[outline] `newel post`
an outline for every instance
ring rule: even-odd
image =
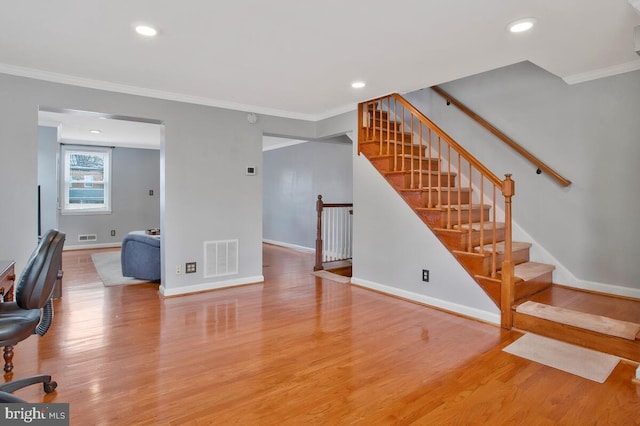
[[[515,294],[514,271],[514,265],[512,259],[512,197],[515,193],[514,182],[511,178],[511,174],[506,174],[502,186],[502,192],[505,198],[505,249],[504,260],[502,264],[501,300],[500,304],[501,308],[501,326],[506,329],[511,329],[513,325],[513,319],[512,308],[514,301]]]
[[[322,195],[318,195],[316,204],[317,216],[317,234],[316,243],[315,260],[314,271],[323,270],[322,260],[323,256],[322,227],[322,216],[323,206]]]
[[[366,121],[364,115],[365,114],[364,107],[364,103],[358,103],[358,135],[357,139],[358,141],[357,151],[357,155],[360,155],[361,151],[361,143],[364,138],[363,134]]]

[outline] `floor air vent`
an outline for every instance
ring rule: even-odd
[[[97,241],[97,234],[79,234],[78,237],[78,241],[80,242],[93,241]]]
[[[204,243],[204,278],[233,275],[238,273],[238,240],[222,240],[220,241],[208,241]]]

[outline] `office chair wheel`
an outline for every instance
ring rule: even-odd
[[[43,383],[44,392],[46,393],[50,393],[54,391],[57,387],[57,382],[53,381],[51,381],[47,383]]]

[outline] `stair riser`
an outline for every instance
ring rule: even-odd
[[[434,230],[434,231],[449,250],[457,250],[466,251],[469,244],[469,237],[468,232],[463,232],[452,230]],[[471,231],[471,247],[487,244],[493,241],[493,238],[490,231],[484,231],[483,237],[483,241],[481,241],[481,235],[480,231]],[[496,230],[495,242],[499,242],[504,241],[505,233],[504,228]]]
[[[369,123],[369,127],[373,127],[385,129],[392,129],[397,131],[402,128],[402,124],[398,122],[392,121],[388,121],[384,115],[382,120],[379,119],[378,115],[374,118],[370,117]]]
[[[370,120],[374,118],[378,119],[381,117],[384,121],[388,120],[389,115],[387,111],[381,111],[381,110],[371,107],[368,109],[369,113],[368,115]]]
[[[400,189],[419,188],[419,179],[420,173],[416,172],[406,172],[403,174],[395,174],[387,176],[387,179],[395,189]],[[452,176],[423,173],[422,176],[422,187],[454,187],[456,183],[455,176]],[[413,174],[413,182],[411,180]]]
[[[418,213],[422,220],[429,226],[439,228],[447,228],[464,223],[486,221],[489,217],[490,207],[486,206],[483,210],[479,207],[475,207],[470,211],[461,211],[459,215],[457,211],[446,212],[432,211],[421,211]]]
[[[406,132],[402,132],[393,130],[387,130],[385,126],[385,128],[375,128],[371,127],[363,130],[364,142],[368,142],[375,141],[380,142],[381,140],[386,142],[388,140],[395,141],[400,143],[412,144],[412,135]]]
[[[460,192],[452,190],[450,191],[423,191],[421,195],[422,197],[422,205],[425,207],[434,207],[440,205],[468,204],[470,203],[470,192]]]
[[[401,158],[397,158],[397,165],[394,161],[394,158],[391,156],[384,156],[386,157],[371,158],[370,160],[373,165],[382,173],[389,172],[397,170],[405,170],[418,169],[421,163],[419,159]],[[426,162],[423,158],[422,162],[423,166]]]
[[[399,143],[394,146],[393,142],[388,144],[385,142],[381,143],[379,142],[365,142],[360,144],[360,150],[364,155],[368,157],[384,155],[402,154],[403,145]],[[411,154],[417,156],[424,155],[425,151],[424,147],[415,146],[404,144],[404,154]],[[427,159],[423,159],[423,163],[426,163]]]
[[[521,281],[517,281],[515,284],[515,291],[514,300],[516,301],[527,297],[551,287],[552,273],[550,272],[527,282]],[[494,279],[486,277],[474,276],[475,279],[478,283],[499,308],[501,306],[500,302],[501,292],[501,277],[499,276]]]
[[[517,301],[537,293],[550,287],[552,283],[552,277],[553,273],[550,271],[531,280],[524,282],[518,282],[515,287],[515,291],[514,300]]]
[[[462,253],[454,253],[454,254],[458,260],[472,276],[478,275],[489,276],[491,275],[493,259],[489,252],[485,255]],[[519,264],[527,262],[530,260],[529,248],[515,251],[512,252],[512,260],[514,264]],[[496,254],[496,266],[499,270],[504,260],[504,254]],[[499,303],[498,299],[495,303]]]
[[[564,341],[573,344],[589,348],[598,351],[607,353],[636,362],[640,362],[640,340],[630,340],[602,334],[568,325],[554,322],[524,314],[515,312],[514,315],[514,327],[524,331],[529,331],[544,336]]]
[[[439,192],[434,190],[430,191],[422,191],[417,189],[414,191],[402,191],[402,195],[409,205],[413,207],[434,207],[439,204],[443,205],[458,204],[458,198],[460,198],[460,204],[468,204],[470,199],[470,192],[461,192],[459,195],[457,191],[451,191],[451,193],[444,191]],[[438,199],[438,195],[440,195],[440,200]]]

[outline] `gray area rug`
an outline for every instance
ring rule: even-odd
[[[150,281],[146,280],[141,280],[122,276],[120,251],[109,251],[111,252],[96,253],[91,255],[92,260],[104,286],[113,286],[146,283]]]
[[[544,337],[527,333],[502,350],[514,355],[594,381],[604,383],[619,361],[618,357]]]

